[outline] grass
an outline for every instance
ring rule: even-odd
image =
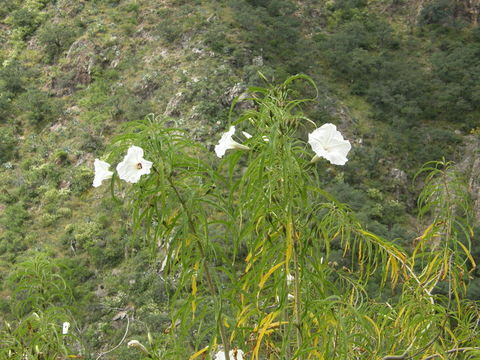
[[[144,254],[128,247],[129,227],[121,207],[108,203],[109,188],[92,189],[88,187],[88,169],[92,170],[93,159],[103,155],[105,146],[113,135],[117,134],[123,122],[139,119],[150,112],[162,114],[175,94],[182,92],[182,99],[177,106],[175,120],[191,130],[193,136],[214,145],[216,133],[226,126],[228,105],[221,103],[222,96],[237,83],[250,84],[246,74],[259,70],[281,74],[288,64],[276,64],[275,60],[256,67],[250,63],[260,50],[246,41],[247,37],[237,25],[237,14],[227,3],[205,2],[193,3],[179,1],[125,0],[116,5],[112,2],[98,1],[48,3],[40,12],[45,21],[55,21],[58,10],[79,31],[76,40],[86,40],[93,44],[92,58],[83,65],[88,66],[92,80],[60,98],[64,104],[60,115],[50,123],[35,127],[24,122],[22,110],[14,109],[11,122],[0,119],[0,131],[8,126],[18,128],[18,157],[11,161],[13,170],[0,166],[1,195],[13,194],[29,205],[30,218],[17,230],[27,235],[25,241],[31,252],[45,251],[58,257],[78,259],[88,270],[97,274],[86,280],[85,287],[93,289],[97,283],[111,282],[111,294],[129,291],[130,267],[141,268]],[[372,120],[373,109],[364,97],[351,95],[348,83],[338,80],[318,49],[309,49],[313,60],[308,69],[330,99],[333,109],[332,121],[339,122],[335,112],[345,108],[348,128],[346,133],[370,137],[372,147],[384,140],[380,135],[389,131],[389,125]],[[57,75],[65,73],[65,65],[73,60],[66,58],[66,50],[51,64],[46,64],[35,33],[23,41],[16,38],[11,25],[5,24],[0,31],[6,40],[0,52],[0,62],[7,63],[15,58],[35,73],[26,82],[36,89],[49,90]],[[95,250],[78,249],[74,254],[71,248],[73,234],[67,232],[70,225],[80,226],[94,222],[102,224],[102,246]],[[406,14],[388,13],[395,32],[406,37],[418,37],[406,24]],[[423,63],[430,52],[439,44],[422,39],[411,45],[416,59]],[[57,203],[43,198],[46,190],[72,187],[71,196]],[[100,318],[85,325],[93,333],[97,324],[109,322],[110,314],[95,310]],[[119,263],[110,244],[121,246],[131,258]],[[373,181],[367,178],[359,180],[359,187],[374,187],[389,180],[382,177]],[[67,153],[68,163],[60,164],[54,155],[60,149]],[[99,304],[111,301],[93,297],[91,292],[83,297]],[[139,313],[145,312],[150,299],[139,300]],[[436,128],[444,125],[430,119],[422,124],[427,127]],[[154,290],[145,288],[130,296],[132,300]],[[10,205],[3,199],[0,203],[0,216],[5,217],[5,210]],[[0,272],[7,274],[10,262],[1,260]],[[304,22],[318,27],[313,30],[320,33],[316,19],[307,18]],[[0,289],[1,302],[9,296],[8,290]],[[75,181],[82,182],[83,190],[74,191]],[[124,330],[111,328],[112,336],[117,337]],[[460,35],[449,34],[450,41],[456,41]],[[18,258],[22,253],[0,255]],[[118,276],[112,274],[114,269],[122,269]],[[43,166],[48,170],[44,174],[38,169]],[[229,47],[240,52],[230,54]],[[24,3],[17,1],[15,6],[20,7]],[[243,57],[241,61],[236,56],[241,53]]]

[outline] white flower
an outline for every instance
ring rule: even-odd
[[[234,136],[235,130],[235,126],[231,126],[228,132],[224,133],[221,138],[219,142],[215,147],[215,150],[216,154],[219,158],[223,157],[227,149],[236,149],[249,150],[249,147],[248,147],[237,142],[232,139],[233,134]]]
[[[63,325],[62,330],[62,334],[64,335],[68,334],[69,326],[70,328],[70,323],[68,322],[64,322]]]
[[[113,172],[109,171],[110,164],[107,163],[98,159],[95,159],[94,164],[95,174],[93,182],[93,187],[99,187],[104,179],[105,180],[112,178]]]
[[[229,351],[229,356],[230,360],[242,360],[244,359],[243,354],[244,356],[244,352],[240,349],[234,349]],[[226,353],[222,350],[220,350],[220,351],[216,353],[214,360],[224,360],[226,359],[225,354]]]
[[[246,138],[248,139],[253,138],[251,137],[253,136],[248,133],[244,131],[242,131],[242,133],[245,137]]]
[[[116,169],[119,175],[119,178],[128,182],[133,183],[138,182],[141,176],[149,173],[153,163],[144,159],[143,156],[144,153],[142,148],[135,146],[131,146],[128,150],[127,154],[123,160],[117,165]]]
[[[344,139],[341,133],[337,131],[336,126],[328,122],[308,135],[308,142],[312,147],[313,150],[316,154],[312,160],[312,162],[318,161],[322,157],[326,159],[331,163],[337,165],[344,165],[348,160],[346,156],[351,149],[351,145],[349,141]]]

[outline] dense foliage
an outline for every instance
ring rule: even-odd
[[[282,0],[199,1],[105,0],[0,0],[0,280],[0,348],[13,350],[6,356],[56,356],[82,353],[86,358],[139,359],[143,355],[125,344],[135,337],[159,351],[164,348],[163,332],[171,334],[176,324],[169,310],[183,304],[184,317],[192,308],[191,302],[184,303],[183,295],[191,293],[191,273],[186,274],[179,289],[160,273],[166,249],[159,249],[144,226],[117,197],[129,199],[128,187],[114,188],[116,197],[112,198],[108,186],[93,190],[93,158],[106,155],[114,135],[129,133],[129,125],[155,112],[165,128],[177,128],[189,142],[186,156],[210,163],[208,152],[228,125],[230,106],[238,95],[241,100],[232,111],[231,119],[241,119],[245,110],[259,109],[262,104],[247,98],[246,88],[265,85],[258,71],[278,85],[295,73],[309,74],[318,86],[318,98],[302,105],[302,112],[317,124],[335,122],[353,145],[347,166],[323,168],[318,176],[307,171],[314,185],[331,194],[340,208],[349,210],[347,218],[367,233],[392,242],[412,258],[406,263],[414,273],[431,260],[430,284],[435,284],[436,324],[440,330],[448,317],[452,332],[441,346],[432,342],[423,353],[415,353],[425,339],[408,332],[393,347],[399,324],[384,324],[385,336],[360,340],[357,348],[376,349],[366,357],[400,354],[408,349],[414,358],[468,344],[450,340],[466,339],[475,306],[471,301],[480,299],[480,273],[472,264],[480,260],[479,229],[475,213],[460,205],[437,213],[426,205],[433,200],[435,206],[473,196],[459,190],[451,199],[431,197],[442,191],[421,174],[413,179],[424,163],[445,158],[443,162],[431,163],[432,179],[442,178],[446,184],[477,184],[472,169],[478,156],[480,85],[479,1],[429,0],[421,3],[398,0],[362,0],[304,1]],[[208,256],[217,274],[218,285],[227,293],[239,290],[228,282],[243,271],[244,260],[255,241],[238,233],[230,239],[219,234],[226,224],[216,200],[209,204],[219,223],[209,229],[213,246]],[[382,304],[408,304],[408,299],[400,297],[416,287],[398,265],[399,276],[393,288],[378,286],[383,282],[376,275],[360,286],[375,301],[361,310],[376,322],[376,314],[392,314]],[[352,339],[346,323],[336,322],[336,305],[354,317],[358,315],[342,295],[341,288],[317,289],[301,297],[313,308],[334,315],[323,322],[342,329],[346,343]],[[196,318],[208,328],[188,350],[212,344],[214,318],[214,296],[199,289]],[[359,259],[334,241],[329,249],[332,264],[316,264],[327,277],[358,270],[351,261]],[[249,171],[250,161],[232,154],[239,167],[215,191],[229,192],[228,181],[242,178],[243,172],[260,175],[259,169]],[[185,175],[177,186],[186,186],[196,178],[196,191],[210,195],[211,178],[202,173]],[[271,226],[278,239],[285,235],[279,227],[285,218],[259,220],[259,231],[272,241]],[[257,307],[243,328],[235,332],[240,347],[254,327],[253,317],[259,321],[269,312]],[[285,341],[272,327],[268,343],[294,352],[295,328]],[[222,300],[229,336],[241,308]],[[302,82],[292,83],[291,98],[314,97],[315,91]],[[340,296],[337,303],[317,303],[308,297],[317,294]],[[274,273],[280,287],[266,285],[265,291],[287,291],[282,275]],[[216,267],[236,253],[235,271]],[[73,323],[67,338],[60,333],[63,321]],[[379,262],[377,267],[392,275],[392,264]],[[299,128],[294,135],[303,140],[311,129]],[[282,213],[258,201],[264,212]],[[290,310],[288,302],[280,302],[286,318]],[[432,249],[442,254],[434,261],[428,254]],[[376,329],[361,321],[365,334]],[[193,327],[178,335],[187,337],[198,323],[191,322]],[[170,214],[164,225],[181,220]],[[430,314],[430,301],[425,302],[424,314]],[[302,194],[295,202],[316,196]],[[353,351],[347,346],[328,351]],[[313,339],[315,335],[303,333],[303,338]],[[407,307],[398,316],[415,310]],[[236,236],[235,246],[226,245]],[[309,221],[305,229],[316,229]],[[264,266],[279,264],[265,260]],[[282,253],[273,246],[270,253]]]

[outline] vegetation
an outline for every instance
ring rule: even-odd
[[[437,358],[478,358],[477,321],[480,295],[478,203],[475,199],[480,107],[480,56],[479,5],[477,1],[429,0],[422,3],[392,0],[366,1],[360,0],[308,1],[278,0],[204,1],[98,0],[92,1],[0,0],[0,280],[0,359],[55,359],[72,355],[89,359],[210,358],[222,347],[243,349],[246,358],[432,359]],[[113,177],[112,184],[93,189],[93,159],[100,158],[117,165],[130,145],[141,146],[156,169],[134,186]],[[346,166],[310,165],[311,149],[305,142],[308,132],[327,122],[335,123],[352,145]],[[230,123],[254,136],[236,138],[252,150],[244,152],[229,150],[223,160],[214,159],[213,147]],[[72,323],[68,334],[62,334],[62,322]]]

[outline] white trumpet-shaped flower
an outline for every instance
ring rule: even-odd
[[[95,159],[94,164],[95,175],[94,176],[93,185],[94,187],[98,187],[102,184],[103,180],[106,180],[111,178],[113,174],[113,172],[108,170],[110,166],[111,165],[106,162],[102,161],[98,159]]]
[[[229,351],[229,356],[230,360],[243,360],[244,358],[244,352],[240,349],[234,349]],[[220,350],[220,351],[216,353],[214,360],[224,360],[226,359],[225,354],[226,353],[222,350]]]
[[[351,145],[349,141],[344,139],[341,133],[337,130],[335,124],[327,123],[318,128],[308,135],[308,142],[312,147],[313,150],[316,154],[312,160],[312,162],[316,162],[322,157],[326,159],[331,163],[337,165],[344,165],[348,160],[346,156],[351,149]]]
[[[144,152],[142,148],[135,146],[131,146],[128,150],[127,154],[123,160],[123,161],[118,164],[116,168],[120,179],[124,180],[131,183],[135,183],[139,181],[139,180],[142,175],[149,174],[153,163],[143,158]]]
[[[229,130],[223,134],[219,142],[215,147],[215,151],[216,155],[220,158],[224,156],[225,152],[230,149],[234,149],[249,150],[250,148],[235,141],[232,138],[235,132],[235,126],[231,126]]]
[[[64,322],[62,328],[62,334],[64,335],[68,334],[69,329],[70,325],[70,323],[68,322]]]

